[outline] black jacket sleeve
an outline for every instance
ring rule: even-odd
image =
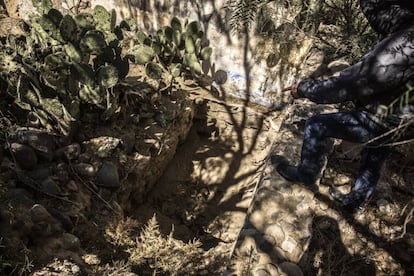
[[[370,104],[377,101],[381,98],[391,98],[399,96],[402,89],[405,89],[406,84],[414,80],[414,25],[401,31],[395,33],[389,36],[376,45],[373,50],[366,55],[357,63],[343,70],[338,77],[332,77],[326,80],[307,79],[299,83],[298,90],[298,95],[309,99],[317,103],[336,103],[348,101],[352,101],[366,104]]]
[[[383,36],[391,34],[404,28],[408,25],[412,23],[414,19],[414,0],[360,0],[360,6],[362,11],[368,20],[371,26],[375,31]]]
[[[301,97],[307,98],[316,103],[322,104],[337,103],[349,101],[354,100],[357,98],[356,94],[357,90],[352,88],[352,77],[344,77],[341,76],[337,77],[333,77],[326,80],[307,79],[299,83],[298,90],[298,95]]]

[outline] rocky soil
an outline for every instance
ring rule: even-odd
[[[144,268],[149,262],[131,260],[131,245],[126,240],[136,237],[152,220],[157,225],[150,236],[159,230],[159,238],[171,234],[177,248],[185,248],[186,243],[197,240],[198,257],[192,252],[183,252],[182,258],[203,258],[190,274],[200,271],[218,274],[225,269],[233,244],[241,227],[264,161],[270,149],[268,134],[273,133],[280,111],[273,112],[259,106],[247,105],[236,99],[226,101],[203,89],[191,92],[191,97],[175,96],[174,105],[176,115],[168,127],[162,127],[160,122],[151,117],[134,124],[123,118],[105,125],[85,124],[75,138],[76,142],[66,145],[60,138],[34,128],[8,128],[1,165],[2,185],[4,189],[1,222],[3,258],[15,258],[13,263],[4,264],[3,271],[15,273],[18,269],[26,273],[36,271],[35,275],[47,275],[53,271],[76,275],[91,274],[109,270],[105,266],[113,267],[115,261],[124,262],[129,269],[139,274],[159,268],[155,263],[153,268]],[[173,274],[177,272],[167,265],[163,270]],[[143,240],[145,246],[151,246],[151,241]],[[148,253],[147,259],[158,258]],[[169,252],[170,257],[176,255]]]
[[[183,142],[191,126],[194,109],[192,101],[186,98],[186,94],[177,92],[174,96],[161,97],[150,111],[148,118],[141,118],[139,123],[125,114],[112,122],[101,123],[93,112],[86,116],[81,128],[76,136],[71,140],[53,135],[46,131],[32,127],[20,127],[12,124],[12,119],[5,115],[6,111],[2,109],[2,129],[5,139],[2,143],[1,166],[1,230],[2,270],[14,274],[17,267],[25,272],[31,271],[31,267],[47,263],[54,258],[70,259],[79,265],[78,272],[89,271],[83,259],[86,248],[107,248],[102,232],[113,217],[119,217],[144,203],[146,195],[175,154],[178,144]],[[160,111],[169,109],[170,114]]]
[[[231,99],[200,89],[191,93],[191,97],[178,97],[181,108],[172,124],[166,128],[150,118],[137,125],[121,120],[102,126],[86,124],[73,143],[68,145],[46,132],[28,128],[10,128],[1,157],[1,175],[2,191],[1,224],[3,271],[10,274],[61,275],[145,275],[157,271],[162,274],[183,274],[218,275],[226,271],[239,271],[238,275],[302,275],[407,275],[412,272],[413,240],[412,214],[413,210],[410,147],[399,147],[387,164],[377,192],[364,211],[354,216],[347,213],[328,197],[328,186],[338,186],[345,192],[351,186],[358,162],[358,146],[337,142],[317,193],[282,181],[268,161],[269,154],[282,154],[294,162],[298,157],[304,119],[314,112],[307,102],[301,102],[284,111],[272,111],[256,105],[245,105],[242,100]],[[236,265],[240,257],[244,266]],[[1,122],[8,123],[5,116]]]

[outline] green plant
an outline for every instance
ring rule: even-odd
[[[406,87],[407,87],[406,91],[387,105],[379,105],[377,108],[377,112],[375,115],[381,120],[394,126],[393,128],[386,133],[378,137],[374,138],[371,142],[379,139],[383,137],[390,137],[391,142],[390,145],[395,145],[413,142],[413,139],[409,139],[412,135],[412,127],[414,122],[414,118],[412,110],[414,101],[414,97],[412,92],[414,91],[414,87],[407,83]],[[400,115],[396,115],[396,113]]]
[[[387,105],[380,105],[378,108],[378,114],[377,114],[380,118],[385,119],[389,116],[390,116],[397,110],[400,112],[402,112],[404,108],[409,106],[413,104],[414,100],[413,91],[414,91],[414,87],[407,83],[406,87],[407,87],[406,91]]]
[[[16,103],[32,117],[36,117],[41,125],[46,128],[52,129],[57,125],[57,131],[65,135],[70,134],[79,118],[81,105],[85,105],[104,110],[103,118],[107,119],[112,115],[118,104],[118,97],[113,88],[126,76],[129,70],[128,58],[121,54],[123,36],[122,29],[130,26],[124,21],[119,25],[115,25],[116,19],[115,11],[108,11],[101,6],[96,6],[92,14],[86,13],[81,13],[74,15],[63,15],[57,10],[52,8],[51,0],[32,0],[40,15],[33,15],[26,27],[26,36],[17,38],[11,36],[1,42],[0,59],[0,76],[8,85],[7,92],[14,98]]]
[[[251,26],[255,23],[256,31],[260,34],[268,36],[274,36],[277,40],[284,39],[291,33],[285,34],[282,25],[289,24],[295,27],[298,32],[304,32],[319,38],[321,43],[328,47],[333,57],[328,59],[335,59],[339,57],[344,57],[352,63],[357,60],[372,47],[376,40],[377,36],[370,27],[367,20],[359,8],[359,0],[295,0],[291,1],[281,0],[257,1],[258,0],[226,0],[226,8],[229,18],[229,24],[230,30],[246,31]],[[289,16],[285,17],[283,10],[288,12]]]
[[[176,77],[190,75],[195,78],[208,74],[211,68],[211,74],[214,75],[214,69],[212,69],[210,59],[213,50],[209,46],[209,42],[201,26],[200,22],[196,21],[181,23],[179,19],[175,17],[171,21],[170,25],[159,29],[154,35],[147,35],[141,31],[137,35],[136,44],[131,47],[129,51],[134,62],[145,66],[147,76],[158,80],[164,77],[168,78],[172,85]]]

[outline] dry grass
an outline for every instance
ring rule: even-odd
[[[158,222],[155,215],[139,230],[139,224],[136,220],[129,218],[123,219],[109,224],[105,232],[106,239],[112,244],[122,248],[129,253],[129,257],[127,261],[98,268],[99,272],[103,275],[117,275],[117,273],[128,271],[133,268],[141,273],[154,275],[159,273],[170,275],[198,275],[201,273],[207,273],[220,274],[226,264],[222,257],[217,257],[213,251],[204,251],[201,247],[201,242],[197,240],[186,242],[181,241],[174,238],[174,228],[169,235],[163,235],[160,230]]]
[[[131,218],[127,217],[126,219],[113,220],[108,226],[105,231],[105,238],[112,244],[116,246],[133,246],[135,243],[134,239],[132,238],[133,234],[137,232],[137,228],[139,227],[139,223],[135,220]]]
[[[115,261],[110,264],[106,264],[105,266],[98,267],[95,269],[93,274],[96,275],[109,276],[128,275],[128,273],[131,273],[132,268],[130,263],[126,261]]]

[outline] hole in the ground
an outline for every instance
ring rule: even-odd
[[[160,178],[145,198],[145,203],[135,209],[129,214],[141,221],[148,221],[155,213],[160,226],[160,230],[167,236],[174,227],[174,237],[186,242],[196,239],[201,241],[202,249],[207,250],[216,247],[221,243],[230,246],[237,236],[243,223],[251,198],[245,195],[245,191],[253,189],[256,182],[255,177],[260,173],[258,169],[267,154],[269,149],[267,141],[268,129],[264,128],[264,121],[266,117],[259,113],[245,114],[252,111],[242,106],[235,107],[211,102],[207,102],[194,120],[186,140],[179,146],[174,156]]]

